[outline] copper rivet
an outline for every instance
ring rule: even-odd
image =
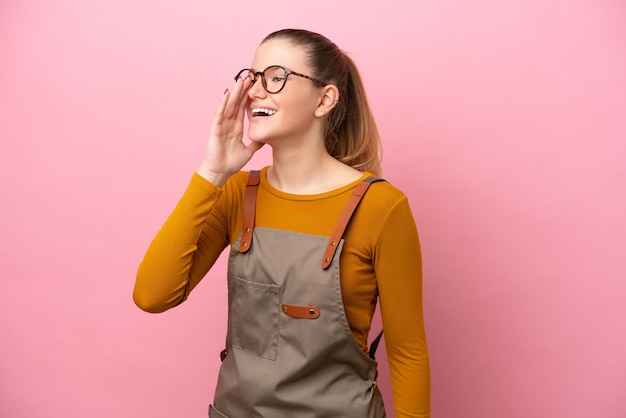
[[[246,228],[245,231],[246,232],[250,232],[250,228]]]
[[[248,243],[246,242],[245,241],[242,245],[244,246],[242,247],[247,247]]]
[[[283,311],[286,312],[288,311],[288,309],[285,305],[285,307],[283,307]]]
[[[336,243],[334,240],[332,243],[331,241],[331,246],[335,246],[336,244]]]
[[[329,258],[327,258],[326,257],[325,262],[328,262],[329,260]]]
[[[315,310],[314,309],[310,309],[309,313],[311,314],[309,315],[314,315],[315,314]]]

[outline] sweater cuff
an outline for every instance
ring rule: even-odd
[[[201,192],[211,198],[220,196],[222,192],[222,188],[218,187],[201,176],[197,173],[194,173],[190,181],[189,185],[189,189],[192,189]]]

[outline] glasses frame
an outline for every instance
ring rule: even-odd
[[[262,71],[255,72],[251,69],[245,68],[239,71],[235,77],[235,82],[239,79],[242,73],[246,72],[246,71],[253,75],[252,81],[252,85],[260,78],[264,89],[267,93],[272,94],[276,94],[282,91],[287,83],[288,75],[293,75],[307,79],[312,81],[322,86],[326,86],[329,84],[310,76],[300,73],[291,70],[279,65],[271,65],[266,68]],[[273,68],[278,68],[282,69],[285,73],[285,79],[281,87],[277,91],[273,92],[268,90],[267,85],[265,78],[265,72],[269,69]]]

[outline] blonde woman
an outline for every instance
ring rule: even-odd
[[[226,247],[230,246],[228,281],[228,327],[215,396],[209,410],[209,417],[248,418],[338,417],[379,418],[386,417],[381,395],[376,385],[377,362],[369,356],[368,337],[376,304],[380,302],[396,417],[428,417],[430,391],[428,354],[422,314],[421,263],[418,235],[406,196],[392,185],[375,177],[380,171],[378,132],[356,66],[336,45],[322,35],[303,30],[287,29],[270,34],[261,42],[250,68],[239,71],[232,91],[226,91],[214,116],[203,160],[181,200],[149,248],[139,268],[134,293],[135,304],[147,312],[162,312],[183,302]],[[273,164],[259,171],[241,172],[254,153],[266,144],[272,148]],[[242,142],[246,116],[250,145]]]

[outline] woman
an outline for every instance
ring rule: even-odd
[[[134,292],[135,303],[147,312],[162,312],[183,302],[204,276],[226,246],[231,245],[228,276],[229,324],[215,396],[209,417],[249,418],[254,417],[341,417],[378,418],[386,416],[376,381],[376,362],[368,356],[368,335],[377,300],[380,304],[397,417],[429,417],[429,368],[421,301],[421,262],[418,236],[406,196],[389,184],[372,176],[379,171],[379,137],[355,64],[327,38],[309,31],[288,29],[269,34],[258,48],[251,68],[239,72],[232,92],[226,91],[213,119],[204,158],[180,202],[150,246],[139,269]],[[265,143],[273,148],[273,164],[256,173],[239,171]],[[241,142],[247,113],[249,146]]]

